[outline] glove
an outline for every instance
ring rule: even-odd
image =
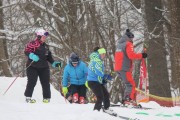
[[[52,65],[53,68],[60,67],[58,66],[62,67],[62,62],[56,61],[54,61]]]
[[[142,58],[147,58],[147,53],[142,53]]]
[[[62,90],[62,91],[64,95],[65,97],[66,95],[68,92],[68,91],[67,87],[63,87]]]
[[[90,89],[88,85],[88,80],[87,82],[86,80],[85,85],[88,89],[89,91]]]
[[[108,80],[112,80],[112,76],[109,74],[104,74],[103,78],[102,83],[104,86],[106,84]]]
[[[112,76],[109,74],[104,74],[103,79],[104,80],[112,80]]]
[[[33,53],[30,53],[29,56],[30,59],[36,62],[39,61],[39,56]]]
[[[104,85],[107,83],[107,79],[103,79],[102,82],[103,86]]]

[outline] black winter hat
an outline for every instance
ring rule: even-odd
[[[75,53],[74,52],[70,54],[70,62],[79,62],[79,56]]]
[[[129,31],[131,30],[127,29],[126,28],[126,33],[125,34],[130,38],[134,38],[134,34]]]
[[[98,46],[94,48],[93,51],[95,52],[99,51],[97,50],[100,49],[100,47]]]

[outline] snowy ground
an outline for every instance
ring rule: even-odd
[[[93,108],[94,104],[84,104],[86,105],[72,104],[66,103],[63,97],[51,86],[52,97],[51,101],[52,102],[47,104],[43,103],[42,102],[42,91],[39,82],[35,88],[33,96],[33,98],[35,98],[37,102],[34,104],[28,104],[24,102],[25,98],[23,94],[25,89],[26,83],[26,78],[18,78],[6,94],[2,95],[15,78],[0,77],[0,120],[120,120],[120,118],[113,117],[102,112],[93,111]],[[115,107],[111,108],[113,109],[120,115],[133,118],[137,118],[140,120],[180,120],[180,107],[171,107],[173,108],[160,107],[157,103],[153,102],[148,102],[150,103],[142,103],[143,106],[154,108],[155,109],[147,110],[141,110]]]

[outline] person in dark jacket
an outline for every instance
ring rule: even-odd
[[[94,53],[93,51],[90,55],[90,61],[88,67],[88,74],[87,79],[86,86],[92,90],[95,95],[97,99],[96,104],[95,102],[94,110],[100,111],[102,107],[102,103],[104,104],[104,108],[103,111],[105,112],[109,112],[107,113],[112,114],[113,112],[110,108],[109,110],[110,105],[109,94],[107,90],[104,85],[104,83],[106,79],[110,80],[113,78],[109,75],[104,73],[104,66],[103,59],[105,58],[106,50],[103,48],[96,47],[95,49],[94,47]]]
[[[33,99],[31,99],[34,89],[35,86],[37,82],[38,77],[39,77],[41,85],[42,85],[43,97],[43,102],[47,103],[50,102],[51,95],[50,88],[50,82],[49,84],[50,78],[50,72],[48,62],[52,64],[53,67],[62,67],[62,63],[54,60],[52,56],[48,46],[45,42],[45,41],[49,34],[48,32],[42,29],[39,29],[36,33],[36,39],[28,43],[25,48],[25,55],[26,55],[28,59],[26,64],[27,70],[26,69],[27,76],[27,80],[28,78],[27,84],[24,95],[26,96],[26,102],[28,103],[32,103],[37,102]]]
[[[72,102],[75,103],[83,104],[85,103],[86,93],[86,88],[85,83],[87,75],[87,68],[86,64],[82,61],[80,60],[79,56],[75,53],[74,52],[70,54],[70,56],[69,63],[65,66],[63,76],[63,90],[62,90],[65,97],[69,90],[69,93],[72,97]],[[70,82],[70,86],[68,88],[68,82]]]
[[[145,53],[135,53],[134,50],[133,42],[134,34],[129,31],[131,30],[127,29],[125,34],[118,40],[117,41],[116,45],[115,60],[114,70],[116,71],[118,76],[122,79],[125,86],[125,89],[123,98],[122,102],[125,106],[125,104],[130,105],[128,104],[137,105],[136,100],[136,91],[135,89],[136,85],[134,80],[132,76],[132,68],[133,60],[138,59],[146,58],[147,56],[147,54]]]

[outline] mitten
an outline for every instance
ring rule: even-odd
[[[39,56],[33,53],[30,53],[29,56],[30,59],[36,62],[39,61]]]
[[[52,65],[52,67],[55,67],[53,68],[58,67],[62,67],[62,62],[56,61],[54,61]]]
[[[65,97],[68,92],[68,88],[67,87],[63,87],[62,90],[62,91],[64,95]]]

